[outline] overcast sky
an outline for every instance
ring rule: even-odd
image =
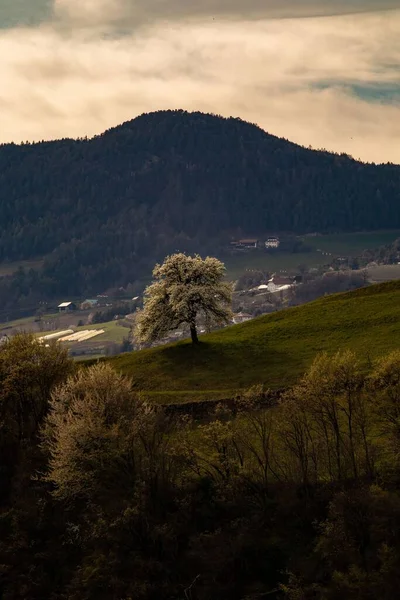
[[[400,163],[400,0],[0,0],[0,142],[49,139],[93,135],[145,112],[169,108],[182,108],[236,116],[257,123],[269,132],[305,145],[347,153],[367,161]]]

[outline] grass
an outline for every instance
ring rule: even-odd
[[[82,363],[88,363],[89,361],[90,360],[91,364],[96,362],[101,359],[104,359],[104,354],[93,354],[95,355],[90,355],[90,359],[88,360],[88,359],[87,355],[83,355],[74,357],[75,362]]]
[[[22,331],[29,331],[31,326],[34,321],[34,317],[25,317],[27,318],[23,318],[16,320],[0,324],[0,332],[4,330],[5,332],[10,329],[18,328]]]
[[[306,253],[288,253],[280,252],[268,254],[262,250],[233,255],[226,258],[225,263],[227,270],[228,279],[235,280],[247,270],[264,270],[270,272],[274,272],[296,270],[301,263],[311,267],[322,266],[331,262],[335,257],[360,255],[366,249],[376,249],[381,246],[390,244],[400,237],[400,230],[325,235],[313,237],[305,237],[304,241],[313,249]]]
[[[205,402],[210,400],[226,400],[234,397],[237,391],[235,388],[231,390],[186,390],[164,391],[155,391],[147,390],[141,391],[142,395],[146,397],[150,401],[162,405],[185,404],[195,402]]]
[[[90,325],[85,325],[81,327],[77,327],[75,331],[91,330],[96,329],[98,330],[103,329],[105,333],[93,338],[93,341],[112,342],[118,343],[122,343],[124,338],[128,336],[129,332],[129,329],[122,326],[116,321],[109,321],[109,322]]]
[[[110,359],[110,363],[121,372],[132,377],[135,388],[150,394],[161,402],[208,400],[225,397],[231,397],[234,392],[258,383],[263,383],[272,389],[286,387],[296,382],[320,351],[332,353],[340,349],[350,348],[357,352],[365,363],[399,347],[400,337],[400,282],[390,282],[361,289],[354,292],[327,297],[305,305],[285,310],[200,337],[201,343],[194,347],[187,341],[123,355]]]
[[[58,313],[54,313],[43,316],[43,321],[49,321],[60,320],[57,330],[45,331],[39,332],[37,323],[35,323],[35,316],[32,316],[0,324],[0,334],[3,330],[5,333],[11,329],[23,331],[33,331],[36,336],[41,336],[66,330],[70,327],[70,321],[77,322],[80,316],[80,312],[69,315],[61,315]],[[100,335],[92,340],[107,342],[122,343],[124,338],[128,336],[129,332],[129,328],[123,327],[118,321],[112,321],[90,325],[84,325],[80,327],[72,326],[75,331],[79,331],[97,329],[102,329],[106,332]]]
[[[382,246],[390,244],[400,237],[400,230],[393,230],[391,231],[365,232],[319,236],[314,238],[305,238],[308,244],[325,252],[329,252],[337,256],[355,256],[360,254],[366,249],[376,249]]]

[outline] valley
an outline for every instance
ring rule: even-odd
[[[267,133],[260,128],[239,119],[179,110],[167,110],[142,115],[91,139],[68,139],[24,145],[6,144],[0,146],[0,321],[28,316],[40,302],[52,303],[65,297],[90,297],[113,288],[130,287],[131,298],[141,293],[155,263],[177,251],[222,257],[227,263],[229,276],[234,280],[241,271],[265,264],[262,257],[228,257],[226,250],[233,239],[251,235],[262,236],[284,231],[300,237],[316,232],[326,235],[325,245],[315,246],[316,239],[308,236],[309,252],[271,258],[270,269],[287,270],[304,263],[314,267],[328,262],[329,253],[351,254],[367,247],[374,248],[392,238],[388,230],[400,229],[399,211],[400,166],[363,164],[346,155],[308,149]]]

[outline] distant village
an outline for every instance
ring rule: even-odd
[[[33,332],[37,332],[39,341],[47,345],[55,341],[66,345],[71,355],[76,357],[95,356],[106,354],[116,354],[121,352],[140,348],[135,344],[134,331],[136,311],[141,305],[142,300],[141,296],[119,298],[111,297],[106,294],[100,294],[94,298],[87,298],[80,302],[67,299],[55,306],[57,313],[48,314],[48,307],[41,309],[31,323]],[[261,300],[261,313],[275,310],[285,293],[302,282],[301,276],[274,274],[258,285],[249,289],[244,293],[250,295],[253,305]],[[233,311],[231,324],[239,324],[250,320],[259,314],[252,306],[245,310],[246,301],[243,291],[234,291]],[[188,336],[188,332],[183,328],[171,332],[155,346],[183,339]],[[118,342],[109,339],[110,322],[114,322],[120,333]],[[205,333],[210,329],[199,319],[199,334]],[[276,304],[270,302],[273,296],[280,299]],[[7,333],[3,332],[3,341],[7,340]],[[279,244],[279,240],[275,237],[273,243]],[[16,331],[11,330],[8,335],[13,335]],[[257,296],[256,302],[252,297]]]
[[[29,325],[2,325],[0,332],[0,344],[5,343],[9,337],[22,330],[33,331],[44,345],[56,341],[66,345],[71,355],[76,357],[112,355],[140,348],[135,341],[134,329],[137,309],[141,307],[142,295],[129,296],[129,287],[105,291],[95,297],[79,300],[66,298],[56,306],[40,305],[35,316],[31,318]],[[231,324],[241,324],[259,316],[310,301],[326,294],[350,290],[379,281],[400,278],[400,252],[391,258],[391,264],[379,264],[371,259],[362,270],[354,257],[341,257],[316,249],[327,257],[327,263],[317,268],[301,265],[291,270],[272,273],[258,269],[247,268],[234,284]],[[230,253],[265,252],[295,252],[293,244],[300,244],[301,252],[305,251],[304,241],[288,236],[269,235],[266,239],[246,238],[229,241]],[[188,337],[189,332],[183,328],[179,328],[154,345],[169,343]],[[199,335],[209,331],[208,325],[200,319],[198,325]]]

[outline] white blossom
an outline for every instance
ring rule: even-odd
[[[138,314],[137,325],[137,337],[142,342],[151,342],[161,339],[170,331],[176,329],[184,323],[189,326],[193,343],[197,342],[197,331],[196,322],[199,317],[203,317],[208,326],[216,324],[227,324],[231,318],[232,287],[230,283],[224,282],[225,268],[223,263],[216,258],[210,257],[203,259],[198,255],[188,256],[182,253],[178,253],[167,257],[162,265],[157,264],[153,271],[154,282],[145,290],[144,309]]]

